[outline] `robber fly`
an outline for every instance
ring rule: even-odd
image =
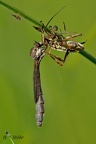
[[[39,44],[41,43],[35,42],[34,47],[30,50],[30,54],[34,61],[34,71],[33,75],[34,87],[34,99],[36,106],[36,118],[37,126],[41,126],[42,124],[44,112],[44,102],[42,90],[41,86],[40,75],[40,71],[39,69],[40,63],[42,59],[45,55],[44,48],[40,47],[43,45]]]

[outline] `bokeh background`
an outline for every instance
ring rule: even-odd
[[[82,144],[96,144],[96,69],[95,65],[78,53],[74,53],[70,54],[66,62],[62,68],[54,62],[51,58],[47,56],[42,60],[40,69],[41,73],[41,80],[45,103],[45,113],[43,125],[41,128],[37,128],[35,120],[35,106],[33,98],[33,78],[32,80],[33,72],[33,61],[29,55],[30,49],[33,45],[35,40],[37,41],[41,41],[41,37],[40,33],[33,28],[33,24],[28,21],[24,19],[21,21],[16,20],[12,15],[14,13],[0,5],[0,143],[10,144],[12,141],[6,141],[3,137],[5,134],[5,130],[8,130],[12,136],[24,136],[24,139],[14,139],[14,144]],[[63,31],[63,22],[66,22],[67,31],[71,33],[77,32],[84,35],[75,39],[75,40],[80,42],[88,40],[84,45],[85,46],[85,50],[94,56],[96,56],[96,0],[90,0],[92,1],[84,0],[66,0],[68,1],[60,0],[59,1],[53,0],[47,0],[49,1],[42,0],[38,1],[32,0],[7,0],[9,1],[4,0],[4,2],[8,2],[8,4],[19,9],[30,16],[38,20],[38,21],[42,20],[46,24],[51,17],[63,6],[67,6],[49,23],[53,26],[56,25]],[[61,57],[64,57],[64,53],[60,52],[52,51],[52,53]]]

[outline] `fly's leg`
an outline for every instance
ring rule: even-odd
[[[42,31],[41,35],[42,39],[42,43],[44,43],[45,39],[44,37],[44,33]]]
[[[82,34],[78,34],[70,35],[69,32],[67,32],[66,26],[64,22],[63,21],[64,29],[64,30],[69,36],[64,39],[65,41],[75,38],[75,37],[82,36]]]
[[[64,60],[64,63],[66,59],[69,54],[69,53],[68,49],[65,54],[63,62]]]
[[[66,41],[74,38],[80,36],[82,36],[82,34],[73,34],[75,35],[71,35],[65,38],[64,41]]]
[[[46,54],[50,56],[55,62],[61,66],[63,66],[66,59],[69,53],[68,50],[65,54],[65,55],[64,59],[63,59],[59,57],[49,53],[50,52],[46,52]]]
[[[46,52],[46,54],[50,56],[55,62],[61,66],[63,66],[62,61],[63,63],[63,59],[60,58],[54,55],[49,53],[50,52]]]

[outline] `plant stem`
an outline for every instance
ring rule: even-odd
[[[36,20],[28,16],[21,11],[15,8],[14,8],[8,4],[7,4],[4,2],[3,2],[0,0],[0,4],[14,12],[18,14],[19,15],[32,23],[33,23],[39,27],[42,28],[42,24]],[[82,51],[79,51],[79,53],[95,64],[96,64],[96,58],[94,57],[84,50],[80,50]],[[50,30],[48,28],[44,26],[44,29],[50,32]]]
[[[90,54],[84,50],[80,50],[79,53],[88,59],[95,64],[96,64],[96,58],[94,57]]]

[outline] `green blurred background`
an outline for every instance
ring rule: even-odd
[[[5,130],[8,130],[11,135],[20,135],[25,137],[22,139],[15,139],[13,143],[18,144],[83,144],[96,144],[96,75],[96,70],[95,65],[79,54],[78,53],[70,54],[66,62],[62,68],[54,62],[51,58],[47,56],[42,60],[41,65],[41,75],[42,87],[44,96],[45,104],[45,113],[43,125],[41,128],[37,128],[35,120],[35,106],[33,98],[33,82],[32,78],[33,74],[33,61],[29,55],[30,49],[33,45],[35,40],[37,41],[41,41],[41,35],[33,28],[33,24],[25,20],[19,21],[12,17],[12,12],[0,5],[0,142],[1,144],[5,142],[3,138]],[[63,6],[67,6],[51,21],[50,25],[57,25],[63,32],[63,23],[65,21],[68,32],[73,32],[82,33],[84,36],[76,38],[76,41],[82,42],[87,40],[85,45],[85,50],[94,56],[96,56],[96,0],[90,0],[92,1],[84,0],[66,0],[68,1],[60,0],[58,1],[54,0],[50,0],[46,1],[42,0],[38,1],[32,0],[18,0],[14,1],[12,0],[8,0],[8,3],[12,6],[17,8],[39,21],[42,20],[46,24],[51,17]],[[60,52],[51,51],[62,58],[64,54]],[[11,142],[7,140],[6,144],[10,144]],[[6,0],[3,2],[7,2]]]

